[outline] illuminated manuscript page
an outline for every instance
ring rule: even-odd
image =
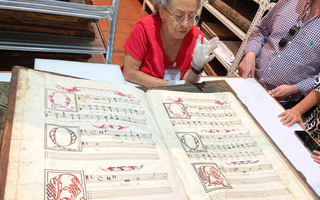
[[[257,126],[232,93],[227,92],[206,94],[202,93],[189,93],[166,91],[156,91],[152,90],[147,92],[147,98],[157,120],[163,136],[188,197],[195,200],[214,199],[289,199],[313,199],[312,193],[299,181],[265,137]]]
[[[14,199],[50,200],[61,199],[90,200],[115,199],[187,199],[183,188],[171,163],[169,155],[156,123],[145,99],[145,93],[130,86],[68,78],[24,69],[20,69],[19,81],[10,153],[5,195],[5,200]]]

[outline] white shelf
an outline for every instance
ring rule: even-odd
[[[153,4],[148,0],[143,0],[143,5],[142,10],[145,10],[145,5],[147,5],[154,14],[155,12],[155,10]]]
[[[231,63],[227,62],[223,57],[224,56],[219,55],[222,53],[219,54],[218,52],[217,54],[218,48],[213,51],[215,52],[212,52],[215,57],[216,58],[217,58],[220,63],[228,70],[231,69]],[[204,43],[208,42],[208,39],[206,38],[204,38]],[[229,49],[230,53],[233,53],[230,51]],[[226,48],[228,48],[227,45]]]
[[[204,3],[204,7],[211,13],[227,27],[236,35],[243,41],[246,37],[246,33],[245,33],[231,21],[225,16],[212,6],[208,3]]]
[[[223,59],[220,55],[215,52],[213,52],[213,53],[220,63],[229,71],[231,69],[231,65]]]

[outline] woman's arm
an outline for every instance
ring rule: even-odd
[[[318,104],[319,101],[320,103],[320,93],[313,89],[306,97],[293,108],[294,109],[298,111],[302,114],[306,113],[309,110],[314,106]]]
[[[189,83],[195,83],[199,82],[200,78],[201,78],[201,74],[198,75],[194,73],[190,70],[187,70],[183,78],[183,80],[184,80]]]
[[[288,127],[292,126],[294,123],[298,123],[302,126],[304,127],[304,125],[301,116],[309,110],[314,106],[318,104],[319,101],[320,103],[320,93],[313,89],[304,99],[291,109],[289,109],[282,113],[278,116],[279,118],[281,117],[283,118],[279,121],[284,122],[281,124],[286,125],[286,123]]]
[[[137,60],[134,58],[126,51],[125,53],[124,62],[123,73],[125,80],[141,85],[148,86],[148,87],[153,86],[165,86],[169,83],[167,82],[169,81],[158,78],[152,76],[140,71],[140,67],[142,62]]]

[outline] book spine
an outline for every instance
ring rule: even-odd
[[[229,19],[234,23],[240,28],[244,31],[247,32],[251,24],[251,22],[225,3],[223,1],[219,0],[209,0],[209,3],[215,8]]]

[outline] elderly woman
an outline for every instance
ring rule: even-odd
[[[203,35],[201,31],[193,25],[197,17],[197,10],[200,8],[202,0],[161,0],[155,5],[156,13],[145,17],[139,20],[134,27],[124,46],[126,51],[124,59],[123,73],[126,80],[140,85],[151,86],[162,86],[174,84],[177,80],[183,80],[190,83],[194,83],[199,81],[203,69],[204,63],[210,61],[214,56],[210,53],[218,46],[219,38],[214,38],[205,44],[200,44],[203,39]]]

